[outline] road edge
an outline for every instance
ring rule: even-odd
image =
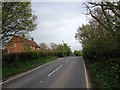
[[[85,75],[86,81],[86,85],[87,89],[90,88],[89,79],[88,80],[88,75],[85,63],[83,57],[82,59],[84,66]]]

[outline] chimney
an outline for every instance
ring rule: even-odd
[[[26,35],[22,34],[22,38],[25,38],[25,36]]]
[[[34,38],[31,38],[32,41],[34,41]]]

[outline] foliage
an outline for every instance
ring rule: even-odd
[[[51,50],[55,53],[57,53],[55,54],[61,57],[68,56],[70,56],[72,53],[70,46],[67,45],[67,43],[60,44],[52,43],[50,44]]]
[[[51,50],[56,50],[56,49],[58,45],[56,43],[52,43],[50,44]]]
[[[33,13],[31,7],[31,3],[29,2],[3,2],[2,5],[2,39],[1,37],[2,41],[6,41],[7,40],[12,36],[16,34],[19,34],[24,31],[25,32],[31,31],[35,29],[36,28],[36,24],[35,19],[36,21],[36,17]]]
[[[19,62],[32,61],[30,60],[41,58],[41,57],[54,56],[60,57],[69,56],[71,52],[70,53],[70,48],[67,47],[67,44],[65,44],[64,50],[65,50],[67,51],[63,51],[63,46],[60,45],[60,47],[59,45],[56,51],[50,50],[43,50],[36,52],[27,52],[15,53],[3,54],[2,59],[2,63],[3,67],[9,64],[13,64],[14,63]],[[62,46],[62,50],[61,48]]]
[[[119,77],[118,74],[120,72],[119,68],[120,68],[118,63],[120,63],[120,29],[119,31],[120,27],[120,1],[116,2],[87,2],[83,4],[85,4],[88,11],[87,15],[90,15],[91,17],[91,18],[88,23],[79,27],[75,36],[76,39],[81,43],[82,43],[83,50],[82,53],[84,60],[86,60],[87,68],[88,66],[88,71],[90,72],[90,76],[93,78],[91,79],[95,81],[98,83],[98,87],[103,88],[107,87],[110,88],[117,88],[120,86],[118,80]],[[94,84],[94,83],[95,82],[91,83]]]
[[[120,23],[120,15],[119,11],[120,13],[120,7],[119,9],[120,5],[120,1],[112,2],[107,2],[103,1],[105,2],[88,2],[89,6],[86,4],[85,4],[88,11],[90,11],[86,14],[89,14],[102,26],[107,30],[111,32],[111,34],[118,37],[119,36],[120,38],[120,31],[119,29],[120,25],[119,27]]]
[[[81,56],[82,54],[82,52],[80,51],[74,50],[74,55],[77,56]]]
[[[70,46],[68,46],[65,42],[63,45],[65,56],[70,56],[72,52],[70,48]]]
[[[112,88],[120,88],[120,81],[119,79],[120,77],[118,73],[119,73],[120,65],[120,59],[118,58],[113,58],[108,60],[103,59],[105,60],[99,60],[98,62],[98,60],[94,62],[92,62],[86,61],[86,65],[90,76],[90,80],[92,83],[92,87],[95,88],[100,88],[102,90],[104,88],[108,88],[112,90]]]
[[[12,64],[18,62],[18,63],[21,62],[32,61],[30,60],[37,59],[43,57],[50,56],[54,56],[54,53],[50,52],[22,52],[20,53],[14,53],[6,54],[2,56],[2,63],[3,67],[9,64]]]
[[[39,45],[41,50],[43,51],[48,49],[48,45],[45,43],[40,43]]]
[[[85,4],[87,8],[89,11],[89,13],[93,18],[90,19],[88,24],[82,26],[78,28],[78,30],[76,34],[76,39],[78,39],[82,44],[83,50],[83,54],[84,58],[92,59],[101,58],[109,58],[120,57],[120,41],[119,43],[120,38],[119,37],[120,35],[118,35],[120,30],[119,31],[120,25],[117,23],[120,23],[119,21],[120,18],[113,12],[108,12],[110,7],[109,5],[115,5],[117,6],[113,8],[119,11],[118,6],[119,6],[118,2],[114,3],[101,2],[97,2],[95,3],[88,3],[92,5],[89,5]],[[94,9],[91,9],[91,8],[93,4]],[[109,27],[110,28],[108,29],[105,27]],[[109,24],[112,24],[112,27],[111,25],[109,26]],[[119,14],[118,11],[117,14]],[[108,21],[106,20],[109,19]],[[106,6],[106,10],[105,8]],[[115,20],[116,18],[116,22]],[[101,7],[98,7],[99,6]],[[107,10],[108,8],[108,11]]]
[[[61,55],[64,56],[70,56],[72,52],[71,51],[70,47],[65,43],[63,45],[61,44],[58,45],[55,51],[55,52],[59,52],[59,55],[61,51]]]
[[[65,56],[64,53],[65,52],[59,51],[54,54],[59,57],[64,57]]]

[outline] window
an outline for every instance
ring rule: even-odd
[[[16,47],[16,45],[15,43],[13,47]]]

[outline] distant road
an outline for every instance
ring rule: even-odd
[[[87,87],[86,82],[85,72],[84,67],[83,61],[81,57],[66,57],[68,58],[59,59],[48,64],[43,65],[42,67],[38,68],[37,69],[30,72],[19,77],[9,81],[3,84],[3,88],[85,88]]]

